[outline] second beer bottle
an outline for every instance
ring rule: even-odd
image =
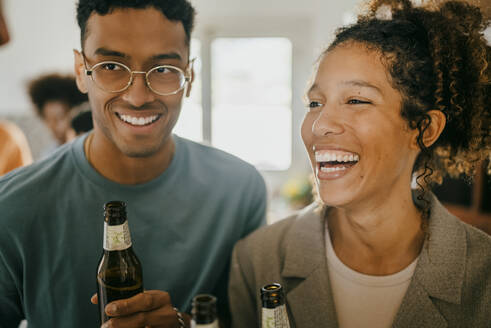
[[[97,293],[100,312],[101,324],[109,319],[104,310],[106,305],[111,302],[117,300],[131,297],[143,291],[143,282],[142,267],[140,262],[133,250],[126,213],[126,203],[119,201],[112,201],[104,204],[104,228],[103,253],[98,265],[97,274]]]
[[[207,294],[201,294],[194,297],[192,301],[192,312],[191,328],[219,328],[219,324],[217,316],[217,299],[213,295]]]

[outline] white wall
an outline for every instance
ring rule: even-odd
[[[321,50],[330,40],[336,27],[342,24],[344,15],[355,7],[357,0],[334,1],[318,0],[247,0],[191,0],[195,6],[198,14],[195,35],[204,38],[211,38],[219,36],[253,36],[264,35],[289,37],[293,43],[293,97],[292,101],[293,115],[292,166],[288,171],[263,172],[269,187],[270,192],[278,191],[279,187],[288,179],[309,174],[310,170],[309,163],[300,136],[300,125],[305,112],[303,105],[302,97],[306,88],[306,84],[312,72],[312,66]]]
[[[79,48],[79,31],[75,18],[75,0],[3,0],[12,40],[9,44],[0,48],[0,116],[14,114],[31,113],[30,104],[25,91],[26,82],[31,78],[45,72],[57,71],[72,72],[72,48]],[[276,20],[290,20],[293,27],[298,26],[299,21],[309,22],[310,33],[304,37],[311,39],[303,51],[311,56],[311,62],[332,36],[334,29],[342,23],[343,15],[356,7],[359,0],[197,0],[191,0],[198,12],[196,30],[197,34],[212,28],[218,21],[243,17],[250,23],[250,28],[254,28],[256,20],[266,18],[273,27]],[[304,76],[300,76],[296,83],[305,83]],[[488,29],[486,34],[491,40],[491,29]],[[309,71],[306,66],[298,69]],[[246,31],[248,26],[239,27]]]
[[[75,18],[75,1],[71,0],[4,0],[4,8],[12,41],[0,48],[0,114],[12,114],[31,113],[31,106],[26,93],[26,84],[28,80],[42,73],[55,71],[64,72],[71,72],[73,64],[72,49],[79,46],[79,33]]]
[[[3,0],[12,42],[0,49],[0,115],[31,113],[31,106],[25,91],[26,81],[42,73],[54,71],[71,72],[73,59],[72,48],[79,48],[79,31],[75,18],[75,0]],[[276,19],[290,20],[293,27],[301,18],[310,23],[312,34],[304,36],[313,40],[305,49],[314,59],[315,49],[319,49],[335,26],[340,25],[343,12],[353,7],[354,0],[334,1],[312,0],[192,0],[198,12],[196,28],[196,33],[201,33],[223,19],[238,17],[247,18],[252,28],[256,19],[267,18],[273,27]],[[247,30],[247,25],[240,28]]]

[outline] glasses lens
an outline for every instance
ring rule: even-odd
[[[185,83],[185,77],[182,71],[174,67],[170,66],[159,66],[154,68],[149,72],[148,77],[148,82],[151,88],[156,92],[160,94],[171,94],[181,90]]]
[[[92,72],[93,70],[92,77],[96,85],[97,85],[104,90],[112,92],[119,91],[125,88],[128,84],[130,80],[131,76],[131,72],[125,67],[118,63],[112,62],[103,62],[93,67]]]

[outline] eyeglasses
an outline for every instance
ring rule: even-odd
[[[191,79],[191,71],[195,59],[191,60],[185,73],[181,68],[170,65],[162,65],[151,68],[149,71],[133,71],[128,67],[121,63],[113,61],[106,61],[100,62],[88,69],[85,55],[83,55],[86,75],[89,76],[97,87],[104,91],[114,93],[125,91],[133,82],[134,74],[144,74],[146,83],[149,89],[155,93],[162,96],[175,94],[186,88]]]

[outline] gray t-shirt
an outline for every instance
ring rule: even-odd
[[[224,299],[227,286],[229,258],[235,242],[265,223],[266,191],[263,179],[254,167],[224,152],[174,136],[176,148],[171,164],[161,175],[150,182],[138,185],[123,185],[110,181],[96,172],[87,161],[83,149],[85,135],[55,151],[49,158],[3,176],[0,181],[0,327],[16,327],[22,318],[27,318],[30,328],[43,327],[98,327],[98,307],[90,303],[90,298],[96,291],[96,268],[102,252],[103,226],[103,204],[113,199],[127,202],[128,219],[134,250],[142,262],[145,290],[157,289],[169,292],[173,304],[183,311],[189,311],[191,298],[198,293],[212,293]]]

